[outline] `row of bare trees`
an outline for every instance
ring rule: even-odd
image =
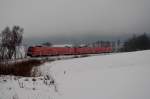
[[[11,29],[8,27],[7,27],[2,31],[0,35],[1,37],[0,52],[0,61],[8,60],[14,58],[14,59],[16,58],[17,50],[17,46],[20,46],[22,42],[23,37],[23,33],[24,29],[19,26],[13,26],[13,28]]]

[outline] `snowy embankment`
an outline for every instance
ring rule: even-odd
[[[150,73],[150,50],[145,51],[133,52],[125,53],[121,53],[109,55],[104,55],[87,57],[83,58],[78,58],[67,60],[62,60],[46,63],[38,68],[43,76],[34,78],[35,79],[31,78],[0,77],[0,99],[56,99],[150,99],[150,81],[149,77]],[[44,82],[44,76],[48,75],[54,78],[54,85],[50,85]],[[47,79],[46,82],[50,82]]]
[[[126,53],[120,53],[112,55],[96,56],[91,57],[74,59],[70,60],[61,61],[57,61],[50,64],[48,63],[44,65],[46,66],[41,67],[41,69],[45,74],[50,73],[52,73],[56,81],[59,95],[54,98],[65,99],[149,99],[150,97],[150,81],[149,77],[150,73],[150,52],[149,50],[147,51],[132,52]]]

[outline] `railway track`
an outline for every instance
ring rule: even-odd
[[[54,56],[38,57],[29,57],[29,56],[25,58],[19,59],[17,59],[7,60],[0,63],[10,63],[8,64],[21,62],[32,60],[46,61],[50,61],[61,60],[65,60],[75,58],[79,58],[83,57],[94,56],[104,55],[113,54],[111,53],[103,53],[99,54],[89,54],[75,55],[68,55]]]

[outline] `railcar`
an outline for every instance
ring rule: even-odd
[[[33,57],[46,56],[50,56],[65,55],[73,55],[88,54],[93,54],[104,53],[108,53],[112,52],[112,48],[110,47],[95,47],[97,48],[93,47],[94,48],[90,47],[80,47],[82,48],[78,47],[50,47],[40,46],[37,46],[33,47],[29,47],[27,53],[27,55]]]

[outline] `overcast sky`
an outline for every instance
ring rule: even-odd
[[[24,28],[25,31],[24,36],[27,37],[42,37],[62,35],[69,35],[69,36],[77,34],[79,35],[89,34],[112,35],[130,33],[134,33],[149,32],[150,34],[150,0],[0,0],[0,31],[1,31],[7,26],[19,25]]]

